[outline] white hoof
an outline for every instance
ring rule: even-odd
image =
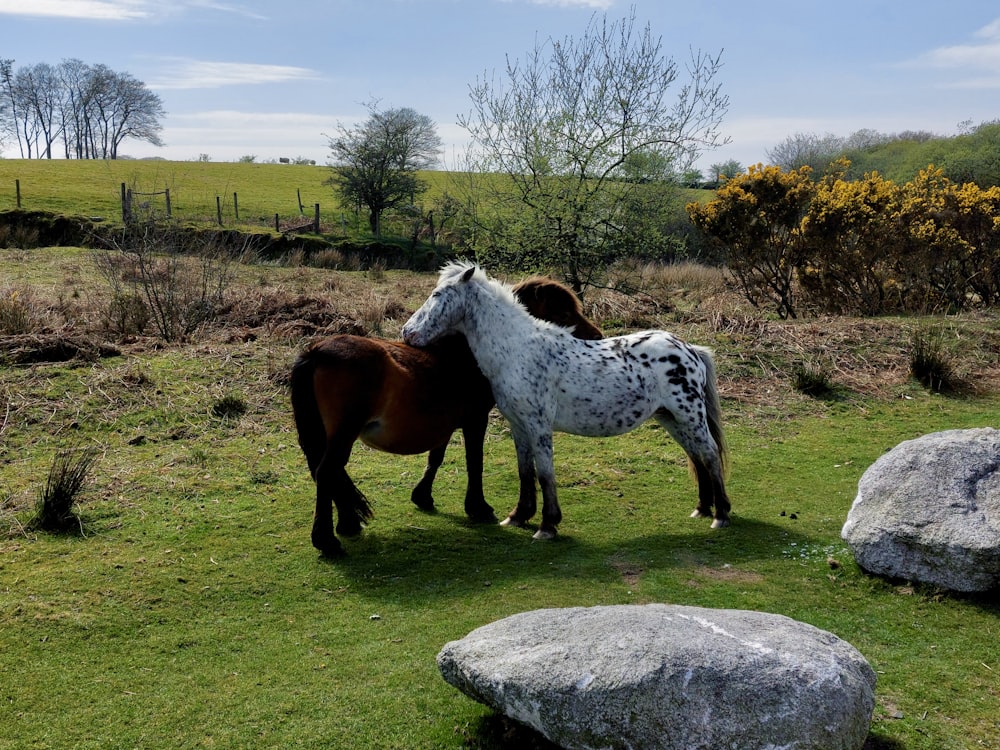
[[[691,518],[700,518],[711,517],[710,514],[706,514],[697,509],[696,509],[688,516]]]
[[[508,517],[501,521],[499,525],[504,526],[516,527],[519,528],[524,526],[524,523],[511,517]]]
[[[730,523],[729,520],[723,519],[715,519],[711,525],[711,528],[715,529],[720,528],[728,527]]]
[[[550,540],[556,538],[556,533],[551,531],[539,529],[533,536],[533,539],[538,540]]]

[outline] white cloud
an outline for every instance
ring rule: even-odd
[[[233,62],[204,61],[181,58],[169,59],[157,78],[149,82],[149,88],[158,90],[197,89],[218,88],[231,85],[273,83],[300,80],[319,79],[319,74],[307,68],[288,66]]]
[[[214,0],[189,0],[187,4],[191,7],[215,11],[240,16],[254,20],[268,20],[268,16],[256,12],[250,9],[237,4],[218,2]]]
[[[213,110],[170,116],[165,120],[162,135],[166,146],[157,148],[142,142],[127,142],[123,148],[128,155],[141,158],[152,156],[181,161],[196,159],[201,154],[206,154],[214,161],[235,161],[246,155],[254,155],[261,161],[283,157],[295,158],[302,157],[313,159],[323,165],[329,152],[327,140],[322,133],[331,133],[340,118],[336,116],[286,112],[278,113],[249,112],[232,110]]]
[[[33,16],[52,18],[72,18],[92,20],[134,20],[150,17],[153,13],[150,2],[146,0],[29,0],[0,0],[0,15],[10,15]]]
[[[528,0],[529,4],[563,7],[576,7],[591,8],[601,10],[607,10],[615,4],[615,0]],[[505,2],[512,2],[515,0],[502,0]]]
[[[975,41],[965,44],[938,47],[927,52],[916,59],[903,64],[903,67],[912,67],[954,72],[963,77],[954,80],[947,84],[947,88],[974,89],[989,89],[1000,88],[1000,18],[974,33]]]

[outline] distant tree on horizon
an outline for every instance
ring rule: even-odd
[[[354,127],[338,125],[338,136],[328,138],[332,154],[332,174],[328,181],[345,205],[365,206],[369,213],[369,226],[373,235],[380,236],[382,214],[389,209],[412,204],[416,196],[426,190],[427,184],[417,177],[417,172],[436,166],[443,146],[432,119],[409,108],[380,110],[377,101],[368,103],[369,117],[365,122]]]
[[[58,66],[42,63],[15,69],[13,60],[0,60],[0,140],[15,140],[22,158],[53,158],[61,144],[62,155],[68,159],[118,159],[120,145],[129,137],[162,147],[160,119],[166,114],[161,99],[131,74],[115,72],[105,65],[90,65],[78,59],[63,60]]]

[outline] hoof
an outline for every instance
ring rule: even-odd
[[[467,514],[471,522],[478,524],[497,524],[498,520],[495,514],[492,511],[488,513],[472,514]]]
[[[712,521],[711,528],[715,529],[727,527],[731,524],[728,518],[724,519],[718,519],[718,518]]]
[[[541,528],[533,535],[533,539],[538,540],[550,540],[555,539],[557,534],[555,530]]]
[[[525,526],[524,522],[509,516],[499,523],[502,526],[507,526],[521,528]]]
[[[426,512],[433,512],[435,508],[433,497],[429,494],[419,493],[414,491],[411,497],[411,502],[418,508]]]
[[[313,545],[320,553],[323,558],[330,559],[338,559],[346,556],[346,552],[340,542],[335,538],[329,538],[327,539],[313,539]]]
[[[712,513],[709,511],[703,511],[697,507],[689,516],[691,518],[705,518],[712,517]]]
[[[336,531],[339,536],[349,538],[356,538],[361,536],[363,526],[359,524],[357,526],[353,525],[346,526],[344,525],[338,525]]]

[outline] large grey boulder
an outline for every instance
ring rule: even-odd
[[[903,442],[879,458],[862,476],[856,497],[841,533],[861,567],[876,574],[916,581],[964,592],[985,591],[1000,586],[1000,429],[984,428],[937,432]]]
[[[695,750],[723,749],[858,750],[866,740],[874,704],[875,673],[856,648],[827,632],[783,616],[756,612],[653,604],[536,610],[515,615],[477,629],[444,647],[436,659],[444,679],[467,695],[540,732],[551,741],[566,749]]]

